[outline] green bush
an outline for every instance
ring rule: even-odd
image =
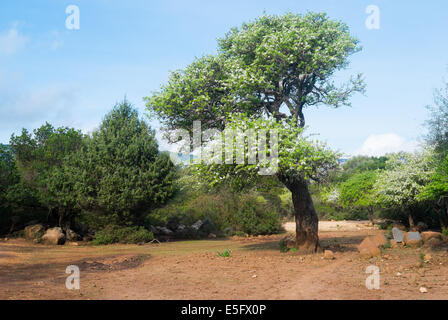
[[[112,225],[110,225],[105,228],[97,232],[93,241],[92,241],[94,245],[104,245],[116,243],[128,244],[132,244],[145,243],[150,241],[154,239],[153,233],[149,231],[142,227],[123,227]]]
[[[185,197],[178,201],[175,200],[164,207],[154,210],[146,216],[144,225],[148,228],[151,226],[164,225],[172,217],[178,217],[181,224],[189,226],[199,220],[203,220],[208,219],[213,223],[219,233],[223,235],[242,234],[256,235],[277,233],[281,230],[280,215],[278,203],[274,203],[259,193],[252,192],[242,195],[233,194],[229,192],[222,191],[222,192],[212,194],[208,193],[201,193],[191,198]]]

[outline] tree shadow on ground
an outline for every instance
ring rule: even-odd
[[[364,235],[360,235],[358,236],[346,236],[326,238],[321,238],[320,242],[322,249],[331,250],[335,252],[357,252],[357,246],[363,241],[366,236]],[[271,240],[259,243],[254,243],[241,246],[245,250],[252,251],[267,250],[271,250],[280,251],[279,240]]]

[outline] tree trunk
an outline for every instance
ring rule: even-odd
[[[369,214],[368,212],[369,216],[369,219],[372,225],[373,228],[375,224],[374,221],[374,209],[370,208],[368,210]]]
[[[408,215],[409,223],[410,231],[414,231],[415,229],[414,221],[412,216],[410,212]]]
[[[444,208],[437,208],[435,209],[438,215],[439,221],[440,226],[442,230],[446,229],[446,225],[444,221],[443,214]]]
[[[292,199],[294,207],[294,211],[296,224],[296,247],[299,253],[316,253],[321,251],[318,234],[318,219],[308,187],[307,181],[303,180],[299,180],[287,185],[292,194]]]

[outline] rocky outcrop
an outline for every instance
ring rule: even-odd
[[[25,227],[24,231],[24,235],[27,240],[31,240],[33,241],[38,240],[39,242],[45,232],[45,227],[41,224],[35,224],[33,225],[32,225]]]
[[[48,229],[42,237],[42,241],[44,244],[55,245],[62,245],[66,242],[66,237],[61,228],[58,227],[54,228]]]

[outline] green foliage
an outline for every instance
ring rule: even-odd
[[[228,184],[235,190],[240,190],[252,187],[260,183],[260,179],[266,178],[260,174],[260,170],[265,169],[271,170],[272,174],[276,174],[284,181],[293,181],[297,179],[308,180],[319,180],[331,169],[337,165],[338,153],[330,150],[323,143],[309,139],[303,135],[303,129],[296,126],[293,121],[277,121],[273,118],[267,119],[250,118],[244,115],[233,115],[226,125],[226,129],[245,132],[269,132],[278,134],[278,140],[270,140],[269,143],[278,143],[278,162],[275,158],[272,162],[260,161],[252,164],[249,160],[252,146],[248,143],[244,145],[244,163],[236,163],[237,155],[243,150],[235,147],[233,159],[226,159],[226,164],[213,164],[201,163],[195,167],[197,174],[212,187]],[[234,161],[228,165],[229,160]],[[216,156],[221,157],[219,152]],[[274,135],[269,138],[274,139]]]
[[[280,240],[279,243],[280,252],[284,253],[288,252],[288,250],[285,238],[284,238]]]
[[[365,172],[356,174],[347,179],[348,180],[341,184],[339,189],[340,193],[339,200],[344,208],[355,208],[362,209],[366,208],[372,212],[376,202],[375,191],[374,187],[377,180],[377,171],[367,171]]]
[[[419,204],[419,195],[424,191],[425,187],[429,182],[434,172],[433,153],[429,150],[422,152],[417,152],[413,154],[405,153],[401,153],[391,156],[387,163],[387,168],[379,176],[375,186],[377,193],[377,200],[379,204],[383,206],[401,208],[406,210]]]
[[[329,182],[338,184],[344,182],[352,176],[358,173],[364,173],[362,172],[381,170],[385,169],[388,157],[385,156],[381,157],[356,156],[350,159],[345,163],[342,166],[339,170],[334,170],[330,175]]]
[[[231,250],[229,249],[227,249],[221,252],[218,251],[217,253],[219,257],[223,257],[226,258],[231,256]]]
[[[190,198],[185,196],[175,199],[167,205],[161,208],[154,210],[148,214],[145,220],[145,225],[149,227],[151,225],[164,225],[172,217],[178,217],[181,223],[188,226],[199,220],[209,219],[214,225],[220,234],[233,235],[227,230],[232,230],[235,235],[237,233],[254,235],[278,233],[281,229],[279,217],[279,207],[274,203],[265,198],[259,193],[253,191],[248,193],[239,195],[222,190],[217,193],[201,193]]]
[[[444,228],[442,231],[442,234],[447,237],[448,237],[448,228]]]
[[[68,160],[61,174],[65,179],[64,184],[59,188],[68,196],[75,195],[77,204],[83,209],[95,216],[104,226],[104,221],[115,224],[125,224],[142,222],[143,214],[166,202],[172,196],[174,189],[175,169],[167,154],[158,152],[158,146],[153,132],[145,122],[139,119],[137,111],[126,101],[116,106],[104,119],[97,131],[93,132],[92,136],[86,138],[85,146]]]
[[[129,244],[133,244],[146,243],[152,241],[154,238],[153,234],[149,231],[142,227],[123,227],[112,225],[110,225],[95,233],[95,237],[93,241],[93,245],[104,245],[116,243]]]
[[[234,28],[223,38],[218,40],[218,54],[214,56],[207,56],[196,60],[184,70],[173,72],[167,84],[161,87],[161,90],[146,98],[149,113],[158,117],[167,128],[172,129],[182,128],[191,131],[193,120],[201,120],[207,128],[223,129],[229,116],[234,113],[245,113],[261,117],[264,113],[277,118],[285,117],[280,110],[281,105],[285,103],[295,121],[304,127],[303,107],[323,104],[332,106],[349,105],[349,99],[354,92],[364,92],[364,84],[360,75],[350,79],[349,83],[339,88],[330,80],[335,72],[348,66],[348,57],[359,50],[358,41],[350,35],[347,25],[341,22],[332,20],[325,14],[309,13],[305,15],[289,14],[280,16],[265,15],[251,22],[243,24],[241,28]]]
[[[440,163],[439,163],[428,184],[424,188],[421,193],[417,196],[418,200],[424,201],[427,200],[433,200],[438,201],[442,197],[448,196],[448,156]]]
[[[72,128],[62,127],[56,129],[51,125],[47,123],[30,134],[25,128],[19,136],[12,135],[10,142],[10,146],[13,153],[19,179],[17,183],[11,186],[8,198],[11,203],[15,204],[19,207],[34,207],[39,206],[50,212],[55,212],[59,217],[59,225],[66,218],[71,216],[72,211],[68,212],[72,204],[59,197],[54,191],[52,185],[59,177],[59,172],[63,166],[66,158],[78,150],[82,145],[83,136],[80,131]]]

